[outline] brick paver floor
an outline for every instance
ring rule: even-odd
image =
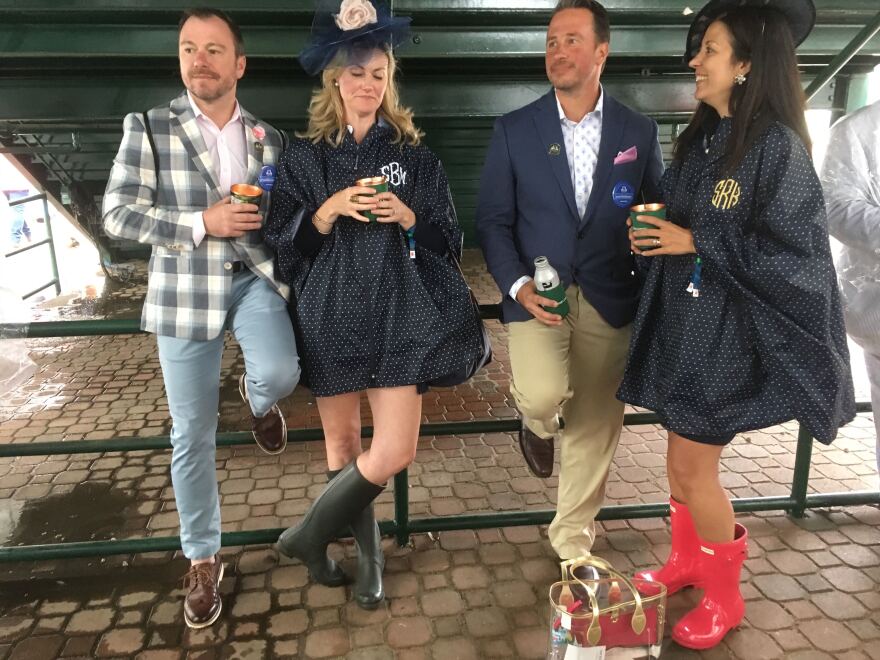
[[[387,540],[386,604],[372,613],[353,604],[350,589],[331,589],[310,583],[304,567],[263,546],[225,549],[224,614],[215,627],[191,632],[181,624],[181,579],[187,564],[176,552],[0,565],[0,659],[99,658],[183,659],[244,658],[458,659],[477,658],[542,658],[546,648],[547,590],[559,572],[543,526],[417,534],[407,548]],[[751,534],[750,553],[743,576],[747,610],[744,624],[713,651],[695,654],[666,641],[664,658],[811,659],[880,659],[880,508],[861,506],[809,512],[801,521],[774,512],[739,516]],[[0,545],[16,545],[177,534],[177,520],[168,472],[169,452],[139,452],[0,459]],[[31,340],[38,375],[0,403],[0,441],[4,443],[167,434],[170,424],[153,338],[142,336]],[[423,438],[410,475],[410,514],[415,517],[551,508],[556,496],[557,477],[541,480],[528,474],[511,433]],[[224,531],[281,527],[295,521],[325,484],[322,444],[312,442],[290,446],[281,457],[264,456],[248,446],[217,451]],[[788,495],[793,472],[797,425],[787,424],[741,436],[723,452],[723,483],[735,497]],[[509,391],[509,368],[504,327],[491,321],[496,360],[485,374],[454,390],[430,391],[423,400],[425,421],[513,418],[517,415]],[[656,502],[665,500],[664,440],[657,426],[625,428],[608,486],[608,503]],[[860,415],[831,447],[815,446],[810,485],[812,493],[877,489],[872,416]],[[595,551],[626,573],[658,563],[668,552],[668,522],[660,518],[602,523]],[[232,341],[222,363],[221,430],[243,430],[243,407],[234,384],[243,364]],[[282,405],[290,428],[318,427],[317,410],[307,392],[298,391]],[[495,302],[496,291],[477,255],[468,254],[465,268],[481,301]],[[693,591],[671,597],[668,618],[674,623],[699,595]],[[330,548],[350,571],[355,569],[353,544],[344,540]],[[391,488],[380,499],[376,510],[383,519],[393,516]],[[117,294],[131,303],[131,287]]]

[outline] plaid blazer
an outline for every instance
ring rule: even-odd
[[[196,248],[193,239],[193,224],[200,213],[230,193],[220,189],[209,154],[185,91],[168,105],[159,106],[147,112],[158,158],[158,178],[152,149],[144,125],[142,113],[131,113],[124,119],[124,135],[112,168],[103,200],[103,219],[106,232],[112,236],[152,245],[147,296],[143,307],[141,329],[161,335],[196,340],[212,340],[223,330],[227,311],[230,305],[233,273],[232,262],[242,261],[287,300],[290,288],[274,279],[273,253],[262,243],[262,232],[252,231],[239,238],[220,238],[207,235]],[[252,130],[258,123],[257,119],[242,108],[248,154],[247,183],[256,183],[262,166],[276,163],[282,151],[282,136],[273,127],[262,124],[266,136],[257,143]],[[264,192],[261,209],[264,216],[268,210],[268,194]]]

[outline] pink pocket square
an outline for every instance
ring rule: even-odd
[[[624,151],[618,153],[613,162],[613,165],[623,164],[637,160],[638,156],[637,148],[635,145]]]

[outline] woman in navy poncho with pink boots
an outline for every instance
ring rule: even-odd
[[[658,228],[631,230],[632,247],[648,270],[632,338],[628,364],[618,396],[626,402],[656,411],[668,433],[667,470],[671,493],[672,550],[664,567],[638,575],[667,584],[669,594],[689,585],[704,589],[704,598],[673,627],[672,638],[681,645],[699,650],[713,647],[744,618],[744,604],[738,585],[746,554],[747,530],[735,522],[731,504],[718,478],[721,452],[737,433],[797,419],[820,442],[831,443],[839,427],[854,418],[855,409],[845,333],[829,243],[822,192],[811,161],[795,48],[808,34],[816,18],[812,0],[713,0],[698,13],[690,29],[686,57],[696,76],[697,111],[675,145],[673,161],[662,182],[667,221],[641,216]]]

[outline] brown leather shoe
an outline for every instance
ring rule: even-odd
[[[208,627],[218,619],[222,609],[222,603],[219,592],[219,586],[224,574],[224,567],[218,552],[214,557],[214,563],[204,563],[193,565],[185,576],[185,587],[188,591],[184,601],[184,616],[187,626],[194,629],[198,629]]]
[[[287,440],[287,433],[286,422],[279,408],[276,403],[263,417],[258,418],[251,414],[252,432],[257,445],[266,453],[271,455],[280,454],[286,448]],[[245,374],[242,374],[239,380],[239,392],[244,401],[249,404]]]
[[[549,478],[552,474],[554,459],[554,438],[544,439],[531,432],[524,423],[519,433],[519,445],[526,462],[532,473],[541,478]]]

